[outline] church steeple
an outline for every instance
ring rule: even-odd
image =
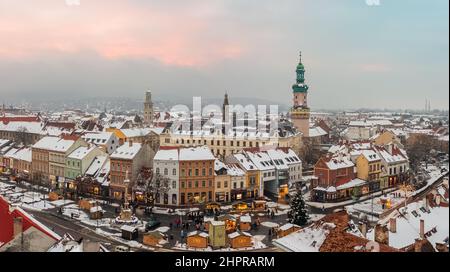
[[[144,108],[144,124],[148,126],[152,124],[153,122],[153,116],[154,112],[153,108],[152,95],[150,90],[149,89],[146,93],[145,97]]]
[[[302,52],[300,52],[299,62],[296,68],[296,84],[293,85],[293,88],[294,92],[305,92],[308,90],[308,86],[306,85],[305,84],[305,68],[302,62]]]
[[[222,121],[225,122],[226,120],[226,116],[228,115],[228,111],[229,101],[228,93],[225,93],[223,105],[222,116]]]
[[[302,52],[300,52],[299,57],[299,62],[296,68],[296,83],[292,86],[293,94],[293,106],[290,113],[292,121],[297,129],[302,132],[305,137],[309,137],[309,128],[310,110],[308,106],[308,92],[309,86],[305,82],[305,67],[302,62]]]

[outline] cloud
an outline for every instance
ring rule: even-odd
[[[48,54],[57,53],[76,54],[85,51],[92,51],[104,58],[113,60],[122,58],[137,59],[147,58],[157,60],[166,65],[187,66],[202,66],[226,59],[239,58],[245,51],[245,39],[234,39],[235,35],[220,35],[221,29],[216,27],[215,20],[222,10],[220,4],[201,5],[203,1],[194,1],[192,6],[182,8],[176,5],[151,4],[151,2],[138,4],[134,1],[110,0],[84,1],[78,6],[67,6],[63,0],[40,0],[38,4],[31,5],[27,0],[5,0],[0,3],[0,58],[5,58],[22,60]]]

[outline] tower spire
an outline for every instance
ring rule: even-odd
[[[302,63],[302,51],[300,51],[299,54],[299,63]]]

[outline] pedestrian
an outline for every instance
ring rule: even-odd
[[[171,221],[169,224],[170,231],[172,229],[173,225],[173,223]]]
[[[174,238],[173,234],[170,234],[169,239],[171,240],[175,239]]]
[[[275,217],[275,213],[272,209],[271,215],[272,219]]]
[[[272,236],[272,230],[273,229],[269,228],[268,235],[271,239]]]

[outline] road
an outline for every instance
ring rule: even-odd
[[[117,246],[121,245],[126,247],[126,245],[114,240],[98,234],[93,230],[87,227],[81,225],[77,223],[71,221],[70,219],[62,218],[51,213],[46,212],[34,211],[27,211],[31,214],[38,220],[61,236],[67,233],[71,235],[75,240],[79,240],[81,238],[103,243],[108,249],[113,250]]]

